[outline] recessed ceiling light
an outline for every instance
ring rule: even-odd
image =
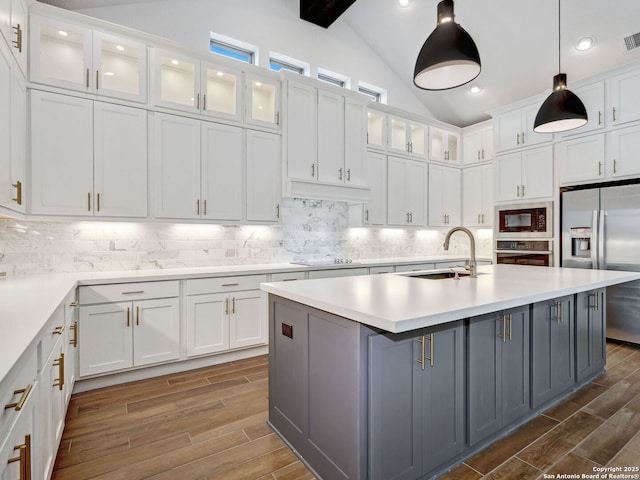
[[[66,31],[60,30],[58,32],[59,35],[64,37],[68,36],[68,33]]]
[[[412,4],[412,0],[398,0],[398,3],[400,7],[405,8]]]
[[[255,81],[255,86],[257,87],[261,87],[262,85],[262,83],[258,81],[256,83]]]
[[[594,41],[593,37],[584,37],[579,40],[576,46],[576,50],[584,51],[589,49],[593,47],[594,43]]]
[[[173,65],[178,65],[179,63],[179,61],[175,59],[172,59],[171,62]]]
[[[477,94],[481,92],[483,90],[477,85],[472,85],[469,90],[473,94]]]
[[[124,51],[125,49],[125,47],[121,45],[116,45],[116,49],[120,51]]]
[[[108,71],[103,74],[106,76],[113,76],[116,74],[113,72]]]
[[[219,71],[216,72],[217,76],[221,77],[225,74],[223,72]]]

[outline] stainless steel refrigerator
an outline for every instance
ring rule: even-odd
[[[562,250],[561,255],[561,266],[568,267],[636,271],[640,271],[640,184],[630,184],[591,188],[567,190],[561,193]],[[614,339],[640,344],[640,280],[607,288],[607,337]]]

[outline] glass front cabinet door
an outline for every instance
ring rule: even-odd
[[[201,108],[203,113],[210,116],[224,118],[228,120],[240,120],[241,114],[239,106],[241,105],[241,75],[240,71],[224,67],[203,64],[202,69],[202,83],[203,87]]]
[[[196,113],[200,112],[200,62],[196,59],[161,50],[156,50],[154,61],[154,83],[152,87],[154,103],[159,106]]]
[[[245,78],[246,94],[245,119],[246,123],[269,128],[276,129],[280,129],[280,93],[281,89],[279,80],[253,75],[247,74]]]
[[[42,83],[68,89],[139,102],[147,103],[147,64],[146,45],[73,24],[58,21],[54,19],[32,15],[30,29],[31,52],[30,57],[30,81],[37,83]]]

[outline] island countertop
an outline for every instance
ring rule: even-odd
[[[478,267],[478,278],[471,278],[430,280],[399,274],[388,274],[287,282],[264,283],[260,286],[264,291],[389,332],[399,333],[493,312],[590,290],[640,279],[640,272],[635,272],[512,265],[501,264]]]

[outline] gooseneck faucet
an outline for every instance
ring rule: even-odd
[[[451,235],[457,231],[461,231],[467,234],[470,240],[470,259],[469,263],[465,268],[469,273],[471,278],[477,278],[477,273],[476,269],[477,265],[476,263],[475,246],[475,238],[470,230],[464,227],[459,226],[453,228],[446,234],[445,239],[443,246],[446,252],[449,248],[449,243]]]

